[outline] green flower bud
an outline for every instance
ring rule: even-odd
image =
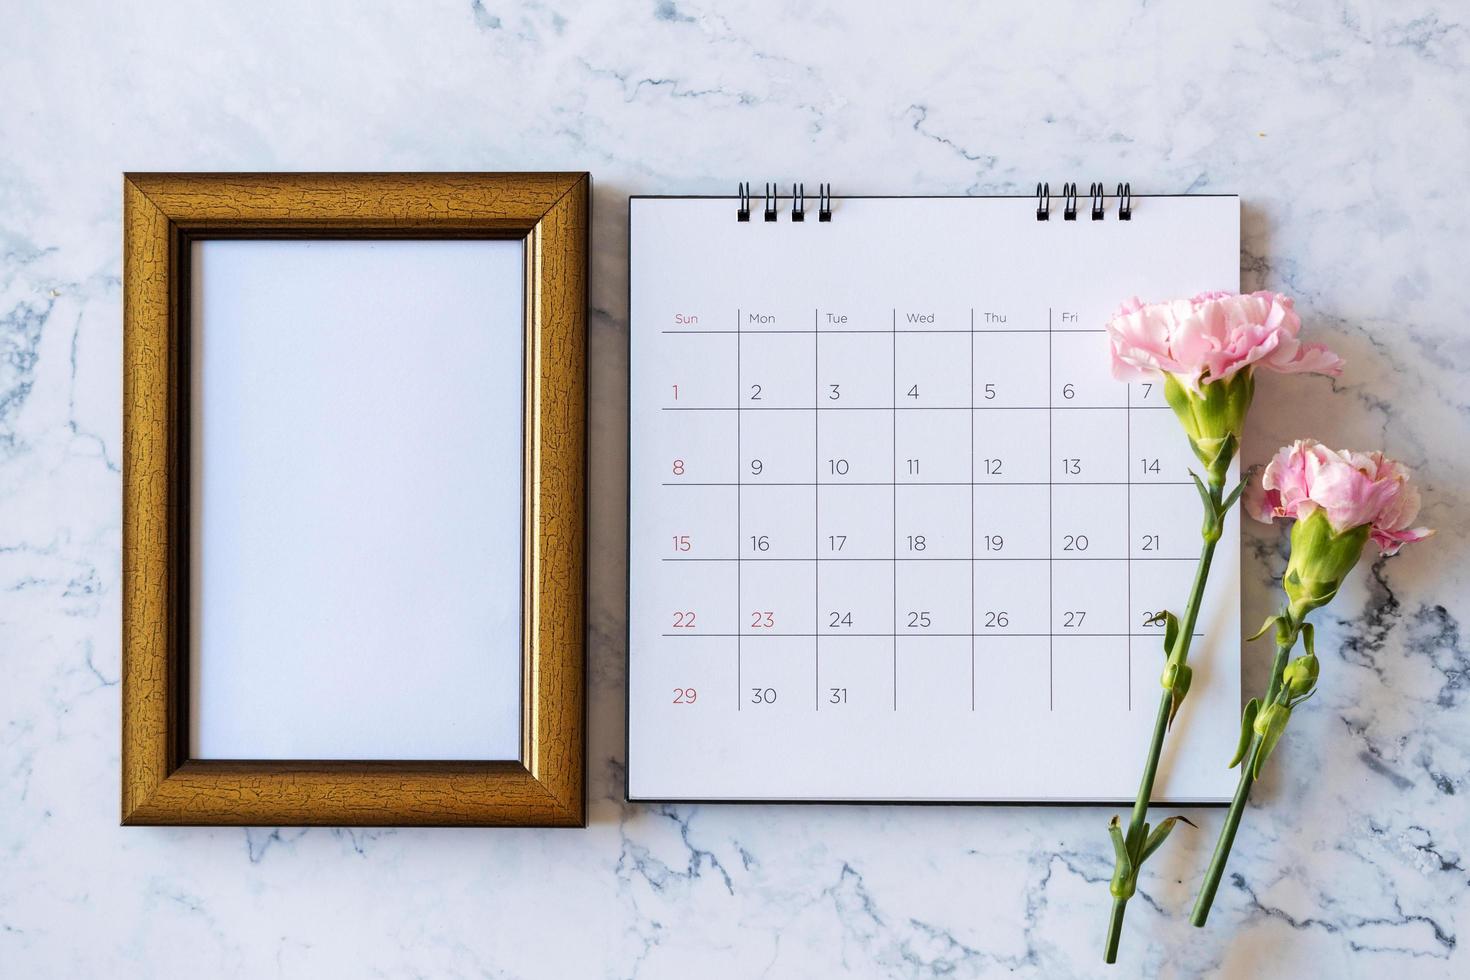
[[[1290,662],[1283,671],[1283,684],[1290,699],[1294,700],[1302,698],[1311,693],[1318,679],[1320,666],[1317,658],[1311,654],[1306,654]]]
[[[1283,583],[1290,602],[1290,615],[1294,622],[1301,623],[1307,613],[1329,602],[1336,594],[1342,582],[1358,561],[1371,532],[1371,525],[1363,525],[1339,533],[1333,530],[1324,509],[1318,508],[1312,514],[1293,523],[1290,535],[1291,551]]]
[[[1206,469],[1211,485],[1223,486],[1227,471],[1238,449],[1247,413],[1253,399],[1254,387],[1253,371],[1247,367],[1224,380],[1203,383],[1197,395],[1183,385],[1172,375],[1165,373],[1164,390],[1166,399],[1185,429],[1194,452]]]

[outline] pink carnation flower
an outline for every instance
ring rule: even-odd
[[[1410,527],[1420,510],[1420,496],[1406,467],[1376,451],[1368,453],[1332,450],[1309,438],[1280,449],[1257,480],[1253,478],[1244,498],[1247,509],[1257,519],[1270,524],[1275,518],[1304,519],[1321,508],[1334,532],[1340,533],[1369,524],[1371,537],[1385,556],[1395,554],[1403,543],[1422,540],[1434,532],[1424,527]]]
[[[1184,386],[1197,394],[1203,383],[1226,380],[1238,372],[1259,366],[1282,373],[1313,372],[1336,376],[1342,369],[1342,360],[1323,345],[1301,343],[1298,339],[1301,323],[1288,296],[1262,291],[1249,294],[1206,292],[1187,300],[1145,304],[1135,297],[1127,301],[1106,324],[1111,346],[1113,376],[1120,381],[1144,380],[1162,371],[1172,375]]]

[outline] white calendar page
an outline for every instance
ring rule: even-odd
[[[1200,545],[1201,507],[1187,470],[1197,465],[1159,387],[1112,380],[1103,323],[1126,296],[1160,299],[1239,286],[1239,199],[1233,196],[1134,197],[1132,220],[1090,220],[1085,199],[1076,221],[1037,221],[1034,200],[1014,198],[837,198],[831,222],[793,222],[785,199],[776,222],[737,222],[735,199],[633,198],[630,204],[631,263],[628,794],[634,800],[746,800],[1099,802],[1132,800],[1161,690],[1162,632],[1145,621],[1160,607],[1182,612]],[[1166,747],[1156,797],[1180,803],[1227,800],[1235,777],[1225,766],[1239,723],[1239,528],[1232,514],[1216,557],[1192,655],[1195,683]]]

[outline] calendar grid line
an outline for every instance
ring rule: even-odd
[[[737,308],[736,329],[696,331],[701,334],[735,334],[735,406],[661,406],[662,412],[735,412],[737,469],[734,481],[668,479],[661,486],[730,487],[736,488],[736,545],[734,558],[686,555],[662,556],[659,562],[735,563],[737,627],[732,633],[705,633],[679,629],[662,635],[666,637],[719,636],[736,637],[737,710],[743,710],[743,639],[779,636],[812,638],[813,711],[821,711],[822,695],[821,637],[850,637],[891,638],[891,710],[897,711],[899,638],[921,636],[969,638],[970,711],[977,710],[978,640],[1000,637],[1048,638],[1048,711],[1055,711],[1055,637],[1125,637],[1128,675],[1127,710],[1132,711],[1132,640],[1135,636],[1154,637],[1156,633],[1085,632],[1055,629],[1057,562],[1125,562],[1125,599],[1131,615],[1132,562],[1137,561],[1185,563],[1194,560],[1191,556],[1133,555],[1132,488],[1135,482],[1130,465],[1122,480],[1059,480],[1054,472],[1056,439],[1057,412],[1121,412],[1125,423],[1125,459],[1132,460],[1131,420],[1134,410],[1166,410],[1168,405],[1134,405],[1131,395],[1133,385],[1124,385],[1124,405],[1058,403],[1055,335],[1059,333],[1100,333],[1106,331],[1057,328],[1055,307],[1048,307],[1047,336],[1047,403],[1043,405],[980,405],[977,399],[977,352],[984,352],[976,341],[976,334],[1041,334],[1040,329],[988,330],[976,328],[975,307],[970,308],[968,330],[898,328],[896,307],[890,311],[890,406],[824,403],[820,334],[881,335],[881,331],[836,329],[820,330],[821,309],[813,308],[813,329],[744,330],[744,308]],[[1047,556],[981,556],[975,511],[987,486],[1047,486],[1047,527],[1049,539],[1056,531],[1055,490],[1058,485],[1082,487],[1124,486],[1126,554],[1057,555],[1054,541]],[[744,629],[747,611],[743,588],[746,562],[785,564],[812,561],[813,613],[819,628],[823,610],[821,561],[891,564],[891,633],[855,633],[833,630],[794,633]],[[898,335],[968,334],[968,404],[961,405],[909,404],[899,399],[897,368]],[[1054,628],[1048,632],[999,632],[979,629],[980,602],[975,593],[981,574],[975,562],[1047,562],[1047,611]],[[982,424],[978,411],[1047,412],[1048,480],[978,480],[975,441]],[[889,557],[867,557],[820,553],[824,486],[889,487],[891,495],[892,537]],[[906,555],[899,546],[899,487],[969,487],[969,556]],[[898,480],[900,419],[901,411],[968,412],[968,480]],[[890,481],[826,479],[822,476],[821,411],[886,412],[890,415]],[[744,416],[745,412],[813,412],[813,477],[811,482],[745,479],[751,462],[744,459]],[[747,553],[744,548],[744,488],[780,488],[812,486],[813,556],[800,557]],[[746,334],[766,334],[812,335],[812,405],[772,405],[748,401],[745,391],[744,351],[751,348],[755,357],[761,351],[747,343]],[[898,617],[902,574],[907,580],[920,572],[905,562],[969,562],[969,632],[905,631]],[[1192,486],[1185,480],[1144,480],[1143,486]],[[907,463],[917,476],[915,461]],[[660,331],[669,335],[683,331]]]
[[[974,446],[974,412],[970,411],[969,442],[970,509],[969,514],[970,532],[970,623],[971,631],[970,654],[970,706],[972,713],[975,709],[976,695],[975,659],[975,569],[974,565],[975,553],[975,521],[974,517],[975,495]],[[972,410],[975,402],[974,358],[974,308],[970,307],[969,365],[970,369],[969,392],[969,399]]]
[[[904,411],[929,411],[972,412],[991,411],[996,412],[1019,411],[1109,411],[1128,412],[1134,410],[1150,410],[1159,411],[1170,410],[1168,405],[1147,405],[1135,406],[1074,404],[1076,405],[1017,405],[1011,406],[947,405],[905,406]],[[817,406],[765,406],[730,407],[726,406],[661,406],[660,410],[668,412],[778,412],[789,411],[802,412],[814,410]],[[887,411],[889,406],[823,406],[824,411],[880,412]]]
[[[1053,387],[1054,354],[1053,312],[1048,306],[1048,389],[1048,404],[1054,402]],[[1054,712],[1054,639],[1048,636],[1048,710]],[[1054,609],[1054,564],[1049,551],[1048,560],[1048,622],[1055,622]],[[1054,506],[1054,481],[1048,481],[1048,542],[1054,542],[1053,512]],[[1053,472],[1053,439],[1054,417],[1050,411],[1047,418],[1048,444],[1048,472]]]
[[[884,481],[837,481],[827,480],[816,483],[788,481],[763,481],[759,483],[752,483],[713,481],[667,481],[661,485],[670,487],[681,486],[721,487],[736,486],[767,487],[822,486],[888,486],[895,485]],[[999,486],[1128,486],[1130,481],[1096,481],[1066,480],[1062,481],[987,481],[974,483],[976,487]],[[963,481],[904,481],[896,485],[917,487],[930,486],[967,486],[972,485]],[[1136,485],[1145,486],[1193,486],[1191,481],[1151,480]]]
[[[1130,408],[1125,418],[1125,458],[1127,462],[1126,477],[1128,482],[1125,497],[1126,506],[1125,529],[1130,559],[1126,567],[1125,585],[1128,610],[1132,611],[1131,596],[1132,550],[1133,543],[1131,518],[1132,514],[1131,502],[1132,472],[1131,439],[1131,394],[1132,382],[1125,383],[1125,402]],[[1126,640],[1127,694],[1127,711],[1132,712],[1132,636]]]
[[[884,331],[877,329],[830,328],[813,330],[797,329],[763,329],[744,332],[754,335],[797,335],[811,333],[836,334],[853,334],[881,336]],[[1016,328],[1012,329],[998,328],[989,328],[975,332],[981,334],[1008,334],[1077,333],[1104,333],[1106,328],[1066,328],[1044,331],[1037,329]],[[713,329],[699,330],[665,330],[659,332],[666,335],[693,336],[728,335],[742,331]],[[973,331],[960,329],[910,327],[898,332],[895,325],[893,332],[904,334],[961,334]]]
[[[829,637],[835,636],[879,639],[960,638],[985,639],[1058,637],[1069,638],[1102,638],[1141,637],[1155,639],[1163,635],[1161,630],[1153,633],[1095,632],[1017,632],[1003,631],[980,633],[970,633],[919,631],[910,633],[888,632],[861,633],[849,632],[785,632],[765,631],[761,633],[742,633],[695,631],[676,633],[665,632],[659,635],[666,638],[746,638],[765,639]],[[1192,635],[1197,638],[1206,635],[1197,631]]]
[[[899,558],[881,557],[854,557],[833,558],[793,556],[789,557],[771,556],[756,558],[728,557],[686,557],[668,556],[658,559],[664,562],[821,562],[830,563],[861,562],[965,562],[984,563],[1064,561],[1069,562],[1195,562],[1198,557],[1174,556],[1132,556],[1110,555],[1090,556],[1069,556],[1058,559],[1053,556],[1008,556],[1003,558],[949,557],[932,556]]]

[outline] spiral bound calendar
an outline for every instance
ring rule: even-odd
[[[634,800],[947,802],[1095,802],[1132,800],[1159,695],[1164,656],[1157,610],[1183,606],[1199,553],[1201,506],[1188,470],[1199,467],[1158,383],[1121,383],[1111,378],[1104,321],[1127,296],[1161,299],[1239,287],[1239,199],[1234,196],[1148,196],[1093,191],[1079,207],[1075,185],[1029,197],[899,198],[792,194],[724,197],[636,197],[630,200],[630,459],[627,795]],[[1157,799],[1201,803],[1227,800],[1234,784],[1225,756],[1236,740],[1240,707],[1238,518],[1231,515],[1214,564],[1191,657],[1196,679],[1160,768]]]

